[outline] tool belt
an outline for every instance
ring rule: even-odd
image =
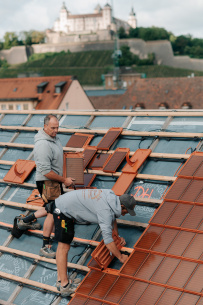
[[[43,186],[42,194],[42,198],[45,202],[46,204],[49,201],[54,200],[60,196],[61,194],[61,187],[60,183],[55,181],[49,180],[45,180]]]

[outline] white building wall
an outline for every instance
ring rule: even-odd
[[[73,80],[71,84],[58,109],[61,110],[93,110],[94,108],[88,97],[85,93],[82,87],[78,81],[79,80]]]

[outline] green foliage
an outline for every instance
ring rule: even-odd
[[[4,36],[4,40],[3,47],[5,49],[9,49],[14,46],[27,45],[42,43],[44,43],[45,39],[45,34],[44,32],[36,31],[30,30],[32,31],[23,31],[18,35],[14,32],[6,32]],[[0,48],[1,50],[1,46]]]
[[[18,37],[16,33],[14,32],[6,32],[4,36],[4,41],[3,48],[6,49],[10,49],[11,47],[19,45]]]
[[[124,28],[122,27],[120,27],[117,34],[118,34],[118,36],[120,39],[127,38],[127,33],[126,33]]]
[[[44,43],[45,41],[45,34],[44,32],[36,31],[31,31],[31,38],[32,44],[37,44]]]
[[[148,28],[139,27],[134,29],[130,28],[128,35],[125,32],[124,29],[120,29],[119,36],[122,40],[122,38],[126,38],[126,34],[128,39],[129,38],[137,38],[142,39],[146,41],[163,40],[168,40],[171,42],[173,50],[175,55],[187,55],[191,57],[198,58],[203,58],[203,39],[196,38],[192,38],[192,36],[190,35],[181,35],[177,37],[172,33],[167,31],[163,28],[154,27]]]
[[[119,60],[119,66],[126,66],[139,65],[152,65],[154,64],[155,56],[153,53],[149,54],[148,53],[148,58],[144,59],[140,59],[137,55],[133,54],[130,50],[130,47],[126,45],[122,45],[120,49],[122,53],[122,55],[120,59]]]
[[[144,59],[139,59],[138,64],[138,66],[142,66],[142,65],[146,66],[146,65],[150,66],[148,65],[153,65],[155,60],[155,54],[153,53],[149,53],[148,56],[148,58]]]
[[[137,63],[139,59],[138,56],[135,55],[130,52],[130,47],[126,45],[122,45],[120,48],[120,49],[122,53],[122,55],[120,59],[119,60],[119,66],[130,66]]]
[[[169,40],[170,36],[170,33],[168,32],[163,28],[154,27],[148,28],[139,27],[134,29],[132,27],[129,31],[129,38],[138,38],[142,39],[146,41],[159,40]]]
[[[173,50],[176,55],[187,55],[196,58],[203,58],[203,39],[194,38],[194,40],[190,35],[186,36],[182,35],[177,37],[176,38],[172,43]]]
[[[17,77],[21,73],[25,74],[38,73],[45,76],[66,75],[75,75],[82,85],[102,85],[101,75],[103,74],[112,73],[113,69],[113,64],[112,51],[91,51],[74,53],[66,52],[56,53],[36,54],[32,56],[32,60],[26,63],[20,65],[10,66],[6,69],[0,68],[0,78],[10,77]],[[132,53],[132,58],[134,60],[132,68],[134,72],[146,74],[149,77],[176,77],[187,76],[194,72],[196,76],[203,76],[203,72],[186,70],[154,65],[149,65],[149,59],[151,63],[154,58],[154,54],[149,54],[147,59],[140,59]],[[123,54],[130,55],[131,57],[131,53],[128,46],[123,46]],[[136,65],[134,68],[134,63],[136,60]],[[148,65],[143,65],[147,63]]]
[[[0,59],[0,68],[6,69],[10,66],[9,65],[6,60],[7,59]]]

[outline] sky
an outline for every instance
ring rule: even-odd
[[[98,3],[103,7],[107,2],[113,6],[114,17],[127,21],[131,8],[133,7],[136,14],[138,27],[149,27],[153,26],[165,28],[166,30],[171,32],[176,36],[189,34],[197,38],[203,38],[203,0],[144,0],[140,1],[136,0],[90,0],[86,1],[82,0],[78,0],[72,1],[64,0],[67,8],[72,14],[81,14],[92,13]],[[59,12],[63,2],[58,0],[0,0],[0,40],[2,40],[5,32],[16,32],[33,30],[42,31],[53,27],[53,23],[59,15]]]

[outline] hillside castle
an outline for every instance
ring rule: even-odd
[[[112,7],[107,3],[103,8],[98,4],[95,9],[93,13],[89,14],[71,15],[64,2],[60,11],[59,17],[54,24],[53,29],[47,31],[47,43],[56,43],[72,41],[72,42],[83,41],[104,40],[108,40],[112,39],[112,36],[116,29],[123,27],[127,32],[130,27],[136,28],[137,24],[136,15],[133,8],[132,8],[127,21],[121,20],[117,18],[113,17],[112,11]]]

